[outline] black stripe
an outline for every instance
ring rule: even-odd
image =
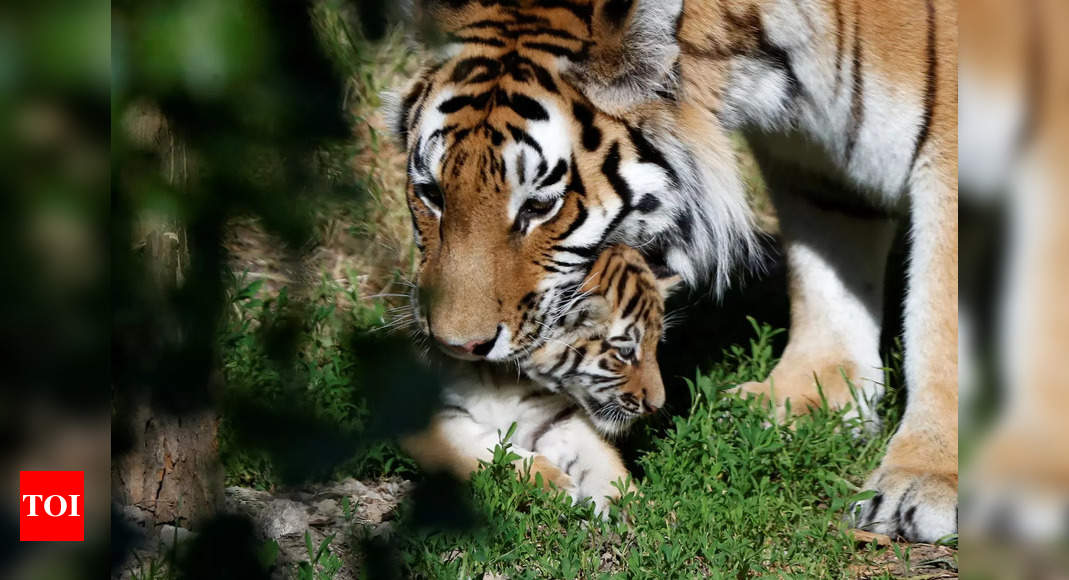
[[[514,141],[530,146],[541,155],[543,154],[540,144],[536,141],[524,130],[512,124],[506,124],[506,128],[510,133]]]
[[[625,307],[621,316],[624,319],[628,318],[638,304],[641,295],[636,293],[631,299]]]
[[[619,142],[614,142],[604,160],[601,169],[607,179],[617,195],[623,201],[625,209],[630,206],[633,193],[629,185],[619,172],[619,168],[621,160]]]
[[[478,110],[482,110],[486,105],[491,95],[490,91],[475,95],[461,95],[455,96],[441,103],[437,109],[444,114],[452,114],[466,107],[472,107]]]
[[[663,169],[671,180],[673,185],[679,182],[677,174],[660,150],[653,145],[638,128],[629,125],[627,128],[631,140],[639,157],[639,161],[645,163],[652,163],[657,165]]]
[[[580,124],[582,129],[581,134],[581,141],[584,148],[588,151],[596,151],[600,146],[602,138],[602,131],[594,124],[594,115],[592,110],[584,104],[578,102],[574,102],[572,107],[573,115]]]
[[[538,442],[555,424],[568,418],[574,414],[577,409],[575,406],[569,406],[559,412],[550,419],[542,424],[535,430],[531,445],[532,450],[536,452]]]
[[[834,4],[836,15],[836,51],[835,68],[836,72],[835,83],[835,93],[837,96],[841,86],[843,55],[845,35],[842,6],[841,4],[842,0],[834,0]]]
[[[569,369],[565,372],[563,376],[569,376],[574,375],[578,367],[583,361],[587,355],[588,351],[588,347],[582,347],[579,349],[575,349],[575,355]]]
[[[576,482],[576,486],[580,488],[582,487],[583,483],[591,470],[588,468],[582,471],[579,475]]]
[[[582,39],[566,31],[557,29],[542,27],[535,27],[533,28],[518,28],[512,31],[517,36],[541,36],[543,35],[565,40],[570,40],[585,43]]]
[[[572,171],[567,189],[568,191],[576,193],[579,197],[585,197],[586,191],[577,165],[573,153],[571,165],[576,169]]]
[[[647,194],[641,198],[640,202],[636,204],[635,209],[642,213],[647,214],[652,212],[660,208],[661,204],[660,200],[656,198],[656,196],[652,194]]]
[[[529,82],[531,74],[533,74],[537,82],[548,91],[553,92],[558,92],[556,83],[553,79],[553,75],[545,68],[531,60],[519,55],[516,51],[512,51],[501,57],[506,73],[512,78],[518,82]]]
[[[862,72],[862,41],[860,35],[860,8],[856,11],[853,29],[853,41],[852,60],[853,64],[852,79],[851,125],[848,133],[845,153],[847,163],[852,159],[854,147],[863,123],[864,111],[864,84]]]
[[[394,129],[397,134],[401,137],[402,143],[407,142],[407,121],[413,107],[419,99],[422,94],[424,87],[423,83],[418,83],[402,100],[400,113],[397,119],[397,124]]]
[[[803,92],[802,86],[793,68],[789,54],[785,49],[772,43],[769,39],[760,16],[757,16],[753,19],[758,28],[758,52],[765,60],[770,61],[773,67],[783,71],[787,81],[787,88],[788,96],[791,100]]]
[[[563,178],[568,169],[568,166],[564,159],[560,159],[554,167],[554,169],[539,183],[538,188],[544,188],[556,184]]]
[[[525,42],[521,44],[523,48],[540,51],[559,57],[564,57],[574,61],[580,59],[580,53],[568,48],[553,43],[541,42]]]
[[[680,237],[683,239],[689,239],[692,233],[693,225],[693,218],[689,212],[685,212],[676,216],[674,221]]]
[[[499,105],[507,106],[512,109],[523,118],[532,121],[544,121],[549,119],[548,113],[544,107],[535,100],[522,94],[517,94],[507,95],[504,93],[500,93]]]
[[[493,38],[466,36],[461,36],[457,35],[450,38],[450,41],[468,44],[474,44],[483,45],[501,48],[505,46],[505,42],[501,39]]]
[[[460,30],[486,28],[495,28],[503,33],[507,32],[510,23],[494,20],[480,20],[462,27]]]
[[[406,136],[409,127],[417,126],[420,122],[422,117],[423,111],[432,88],[432,83],[428,82],[425,82],[422,90],[415,104],[415,108],[414,113],[411,114],[411,120],[405,128]],[[431,73],[427,73],[429,78]]]
[[[884,494],[879,493],[873,497],[868,506],[868,516],[863,518],[866,520],[872,520],[878,513],[878,511],[884,499]]]
[[[521,150],[518,156],[516,170],[517,174],[517,178],[520,185],[524,185],[526,182],[526,155],[524,151],[525,150]]]
[[[588,212],[584,204],[579,200],[577,200],[577,213],[576,217],[564,232],[554,238],[557,241],[564,240],[570,236],[579,228],[584,224],[588,216]]]
[[[936,52],[936,26],[933,0],[926,0],[927,14],[926,77],[924,104],[924,111],[920,128],[917,137],[910,165],[911,171],[916,163],[922,148],[930,136],[931,124],[933,118],[937,87],[936,70],[937,63]]]
[[[554,377],[558,377],[557,371],[561,369],[566,363],[570,361],[573,354],[579,356],[570,349],[567,349],[552,367],[547,371],[544,374]]]
[[[572,246],[567,246],[555,245],[551,249],[558,252],[568,252],[583,257],[593,257],[596,253],[598,249],[597,246],[592,247]]]
[[[538,3],[538,7],[546,9],[557,8],[561,8],[570,12],[583,22],[589,26],[591,21],[592,11],[592,4],[581,4],[565,0],[543,0]]]
[[[457,62],[450,76],[450,81],[457,83],[466,81],[470,83],[475,83],[493,80],[499,77],[501,73],[501,63],[497,60],[484,57],[470,57]],[[484,69],[481,74],[469,79],[473,72],[480,68]]]

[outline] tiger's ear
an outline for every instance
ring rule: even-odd
[[[432,48],[443,44],[448,34],[478,18],[479,2],[464,0],[399,0],[400,8],[404,21],[412,27],[419,42],[426,47]]]
[[[676,34],[678,22],[682,14],[683,0],[595,0],[591,26],[591,44],[584,60],[574,63],[569,72],[589,100],[598,108],[610,114],[623,113],[642,103],[661,100],[676,93],[678,44]]]

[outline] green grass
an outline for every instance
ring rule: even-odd
[[[837,412],[821,409],[784,425],[771,424],[767,408],[722,392],[740,382],[764,378],[775,362],[771,328],[754,323],[754,335],[748,344],[733,346],[714,370],[686,381],[691,403],[685,413],[672,417],[668,427],[646,427],[649,443],[633,470],[641,496],[626,496],[609,522],[594,517],[589,506],[571,506],[568,499],[519,482],[514,475],[507,443],[497,449],[497,459],[473,477],[471,484],[437,501],[448,504],[470,503],[477,525],[449,531],[466,512],[426,525],[427,498],[405,501],[387,550],[404,577],[469,577],[491,572],[511,577],[685,577],[704,574],[716,577],[851,577],[850,567],[865,560],[868,551],[856,548],[841,517],[846,506],[864,495],[858,486],[877,463],[889,433],[887,427],[876,437],[860,440],[850,434],[857,426]],[[302,311],[307,317],[296,340],[299,376],[286,378],[272,365],[264,338],[293,305],[284,292],[270,301],[259,297],[257,284],[243,285],[234,294],[234,313],[222,334],[227,389],[268,402],[285,400],[286,384],[302,384],[302,401],[320,417],[358,436],[367,422],[367,407],[358,404],[363,386],[352,381],[351,367],[365,364],[338,339],[348,328],[381,325],[383,304],[350,295],[344,298],[356,308],[342,310],[332,305],[339,289],[325,280]],[[229,437],[225,412],[220,446],[229,483],[271,488],[278,480],[269,454],[244,448]],[[425,477],[390,443],[375,443],[340,464],[329,477],[397,474],[420,481]],[[317,577],[324,577],[321,564],[330,553],[329,546],[308,555]],[[364,542],[364,531],[354,523],[348,542]],[[884,411],[895,412],[892,396]]]
[[[233,418],[251,401],[266,408],[283,407],[301,412],[310,419],[356,441],[362,440],[368,425],[369,414],[361,385],[353,378],[359,375],[360,367],[374,361],[361,361],[359,355],[347,347],[346,338],[352,333],[381,327],[385,320],[386,305],[382,299],[363,299],[353,289],[356,284],[347,284],[347,288],[323,278],[308,299],[291,300],[285,287],[275,297],[265,298],[259,280],[250,283],[239,277],[234,283],[231,301],[232,307],[220,332],[221,357],[225,384],[219,442],[226,484],[271,489],[281,482],[279,474],[269,452],[239,439],[233,428]],[[366,477],[395,474],[410,475],[415,474],[415,464],[397,451],[391,443],[378,441],[365,446],[327,474],[307,474],[318,478],[347,476]],[[291,364],[279,364],[278,342],[292,342]]]
[[[639,461],[644,476],[637,480],[640,496],[626,496],[620,506],[626,517],[616,514],[606,523],[594,517],[589,506],[570,506],[566,499],[517,482],[507,462],[507,450],[498,448],[497,460],[472,478],[471,501],[484,524],[473,531],[446,533],[414,525],[409,513],[409,533],[402,533],[397,546],[406,577],[478,577],[487,572],[513,577],[693,577],[849,577],[850,567],[865,558],[845,531],[841,513],[851,502],[867,496],[856,486],[877,463],[887,435],[867,441],[854,440],[840,413],[819,410],[788,425],[768,426],[769,414],[759,405],[722,393],[737,382],[760,378],[773,361],[768,327],[758,327],[758,335],[746,348],[734,348],[725,361],[712,372],[688,381],[692,402],[688,415],[678,416]]]

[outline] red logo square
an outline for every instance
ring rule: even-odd
[[[21,471],[19,491],[20,513],[20,541],[84,541],[84,471]]]

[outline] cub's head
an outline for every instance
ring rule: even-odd
[[[616,245],[605,250],[593,265],[577,302],[554,334],[522,364],[528,375],[552,391],[567,393],[581,405],[599,430],[610,435],[623,431],[640,415],[654,412],[664,404],[665,393],[656,356],[657,345],[663,334],[664,300],[669,290],[678,280],[678,276],[658,280],[640,253],[626,246]]]
[[[678,138],[674,66],[678,50],[673,35],[682,0],[578,0],[546,3],[525,0],[447,0],[417,4],[415,13],[444,31],[447,42],[436,59],[397,97],[392,123],[409,153],[407,197],[420,256],[417,288],[413,294],[414,313],[421,329],[453,357],[517,360],[542,344],[572,303],[601,250],[615,241],[641,247],[649,260],[694,282],[738,252],[741,227],[750,225],[738,208],[719,199],[705,180],[704,166]]]

